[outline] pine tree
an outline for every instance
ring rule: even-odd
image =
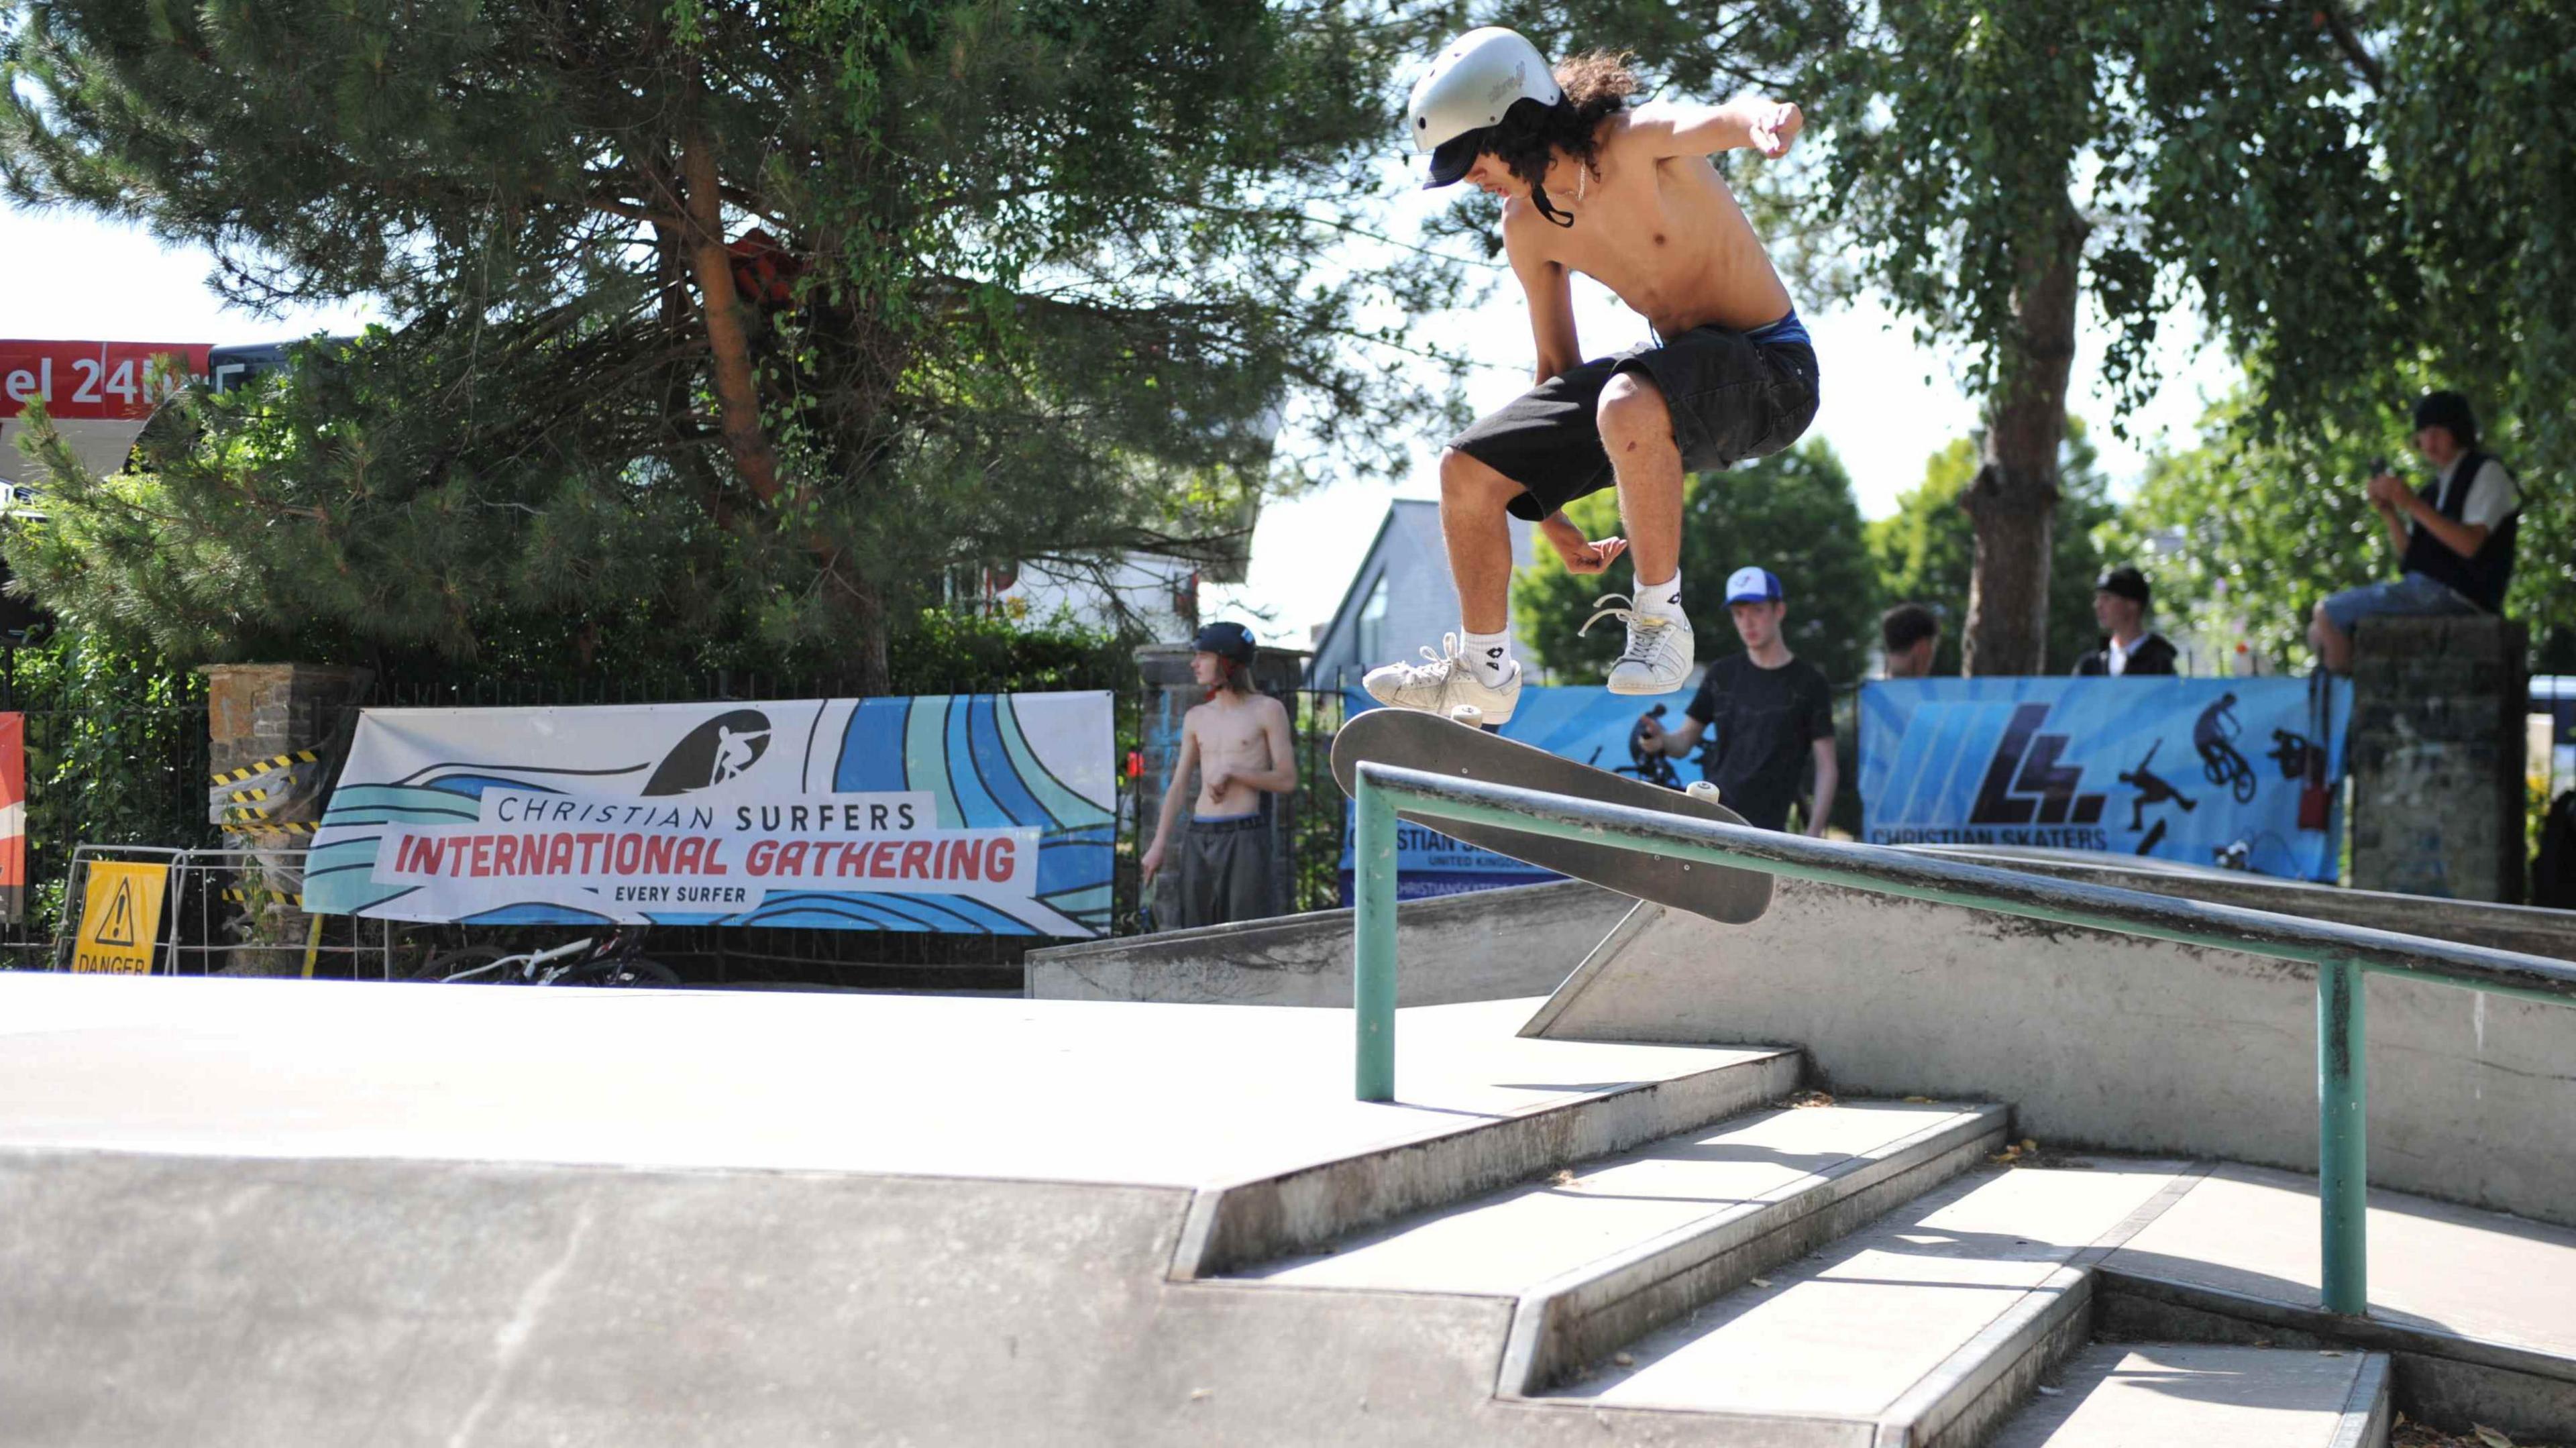
[[[1286,412],[1347,468],[1384,466],[1424,395],[1416,369],[1366,317],[1400,317],[1450,294],[1448,264],[1412,252],[1358,273],[1339,267],[1371,188],[1365,157],[1389,149],[1387,62],[1424,38],[1325,1],[1267,6],[1254,0],[797,0],[755,7],[666,0],[211,0],[192,7],[113,0],[0,0],[0,178],[21,202],[78,204],[217,251],[223,288],[249,304],[378,297],[392,323],[348,344],[306,347],[292,373],[239,396],[191,398],[133,473],[95,480],[55,456],[46,523],[10,540],[10,561],[51,606],[193,656],[395,647],[473,656],[516,634],[569,638],[583,655],[763,647],[780,656],[855,658],[861,678],[884,679],[889,633],[957,567],[1125,547],[1218,545],[1282,469],[1271,445]]]

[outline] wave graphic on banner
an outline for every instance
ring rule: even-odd
[[[310,856],[306,905],[317,912],[482,924],[602,924],[621,921],[1087,937],[1109,929],[1115,830],[1110,697],[1105,693],[936,696],[567,709],[393,710],[366,713]],[[634,828],[704,832],[724,854],[725,889],[617,888],[550,878],[513,885],[463,874],[412,882],[384,878],[387,841],[404,862],[416,860],[422,840],[494,844],[547,826],[496,827],[494,819],[588,818],[605,811],[645,822]],[[914,849],[970,861],[966,882],[906,890]],[[855,820],[861,808],[910,810],[915,800],[927,808],[906,825],[833,834],[808,819]],[[973,864],[984,845],[1013,860],[1010,884],[982,884]],[[813,850],[814,868],[787,866],[753,885],[746,870]],[[839,887],[836,880],[864,873],[869,849],[884,888]],[[734,908],[686,908],[688,899],[743,895]],[[498,860],[543,860],[533,844],[521,855],[503,845]],[[1021,840],[1034,851],[1033,869],[1015,857]]]

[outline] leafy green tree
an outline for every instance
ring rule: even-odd
[[[1976,542],[1973,523],[1960,501],[1981,468],[1979,446],[1974,440],[1960,438],[1927,459],[1923,482],[1900,497],[1896,513],[1867,524],[1867,540],[1881,592],[1888,602],[1920,602],[1945,621],[1934,663],[1935,675],[1962,672],[1964,642],[1960,625],[1973,581]],[[2058,527],[2053,529],[2047,638],[2040,671],[2064,671],[2097,640],[2091,612],[2092,587],[2106,558],[2093,542],[2093,533],[2117,515],[2082,420],[2066,419]],[[2145,561],[2115,549],[2110,561]]]
[[[429,9],[387,0],[212,0],[188,7],[87,0],[0,0],[0,180],[20,203],[76,205],[215,249],[222,287],[246,304],[376,297],[393,323],[346,346],[308,348],[291,374],[233,399],[193,398],[138,474],[95,480],[52,452],[47,521],[10,541],[10,561],[53,608],[187,657],[412,650],[479,658],[516,633],[556,638],[591,663],[678,651],[842,661],[864,680],[888,679],[890,642],[949,567],[1139,547],[1227,546],[1248,498],[1281,479],[1271,442],[1287,413],[1346,469],[1386,465],[1424,399],[1419,362],[1388,347],[1403,317],[1449,298],[1454,266],[1413,252],[1356,272],[1336,247],[1366,244],[1367,158],[1390,149],[1388,58],[1422,46],[1420,31],[1323,0],[1001,0],[989,5],[513,0]]]
[[[2102,535],[2107,549],[2135,551],[2153,545],[2168,550],[2156,570],[2159,610],[2214,644],[2232,649],[2239,642],[2266,670],[2292,672],[2312,666],[2306,631],[2314,604],[2329,593],[2396,574],[2396,560],[2383,527],[2361,491],[2375,459],[2401,456],[2403,422],[2351,427],[2328,425],[2291,440],[2264,437],[2242,395],[2216,405],[2203,421],[2203,444],[2154,456],[2136,496]],[[2518,570],[2509,611],[2556,588],[2547,559],[2532,560],[2527,534],[2521,557],[2540,566]]]
[[[1784,453],[1728,471],[1695,475],[1686,482],[1682,538],[1684,605],[1694,624],[1697,653],[1703,661],[1741,650],[1723,601],[1727,576],[1744,565],[1762,565],[1780,577],[1790,602],[1783,635],[1794,653],[1814,663],[1838,686],[1860,678],[1875,634],[1877,590],[1848,471],[1823,439],[1811,439]],[[1577,636],[1597,597],[1626,583],[1624,564],[1607,575],[1573,576],[1543,544],[1534,565],[1515,574],[1514,608],[1519,628],[1538,662],[1578,681],[1596,679],[1619,654],[1625,632],[1611,619]],[[1606,491],[1571,505],[1568,516],[1594,538],[1620,532],[1615,493]]]

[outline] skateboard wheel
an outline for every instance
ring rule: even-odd
[[[1685,790],[1690,797],[1712,803],[1720,803],[1720,788],[1712,782],[1703,780],[1690,783]]]
[[[1480,707],[1469,704],[1462,704],[1451,707],[1449,718],[1454,722],[1472,727],[1481,727],[1483,716]]]

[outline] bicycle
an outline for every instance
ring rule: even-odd
[[[544,950],[510,953],[493,946],[467,946],[435,954],[410,978],[422,982],[611,987],[679,987],[683,981],[673,969],[640,954],[643,928],[617,928],[605,938],[586,937]]]

